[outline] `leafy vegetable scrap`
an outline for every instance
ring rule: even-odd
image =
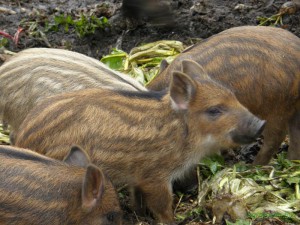
[[[4,129],[2,124],[0,124],[0,144],[10,144],[9,136],[9,132],[8,131]]]
[[[202,169],[205,173],[199,173],[202,180],[198,195],[198,205],[207,207],[211,209],[213,216],[213,221],[217,222],[221,222],[225,214],[229,215],[233,221],[240,219],[244,220],[264,218],[278,218],[283,221],[291,223],[300,223],[300,194],[299,190],[300,180],[300,160],[289,161],[285,157],[285,153],[280,153],[277,158],[273,160],[271,164],[267,166],[254,166],[242,164],[237,164],[232,167],[222,167],[223,162],[216,158],[206,159],[200,163],[200,172]],[[211,175],[207,178],[207,171],[210,171]]]
[[[129,54],[121,50],[117,49],[112,50],[111,54],[105,56],[100,60],[111,68],[122,72],[127,73],[136,79],[143,84],[147,84],[149,82],[158,74],[161,61],[164,59],[169,63],[181,52],[184,50],[183,44],[178,41],[166,40],[162,40],[137,47],[133,48]]]

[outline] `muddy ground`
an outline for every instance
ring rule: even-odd
[[[268,17],[277,13],[282,5],[287,1],[276,0],[274,1],[266,0],[165,0],[159,3],[163,5],[161,11],[152,16],[146,13],[142,14],[138,21],[130,19],[125,19],[122,15],[121,10],[122,0],[116,0],[109,1],[85,0],[81,1],[71,0],[14,0],[12,1],[0,0],[0,6],[8,10],[0,10],[0,30],[5,31],[13,36],[19,26],[25,29],[17,46],[10,42],[7,48],[14,51],[18,51],[25,48],[46,46],[44,47],[66,48],[74,50],[96,58],[99,58],[108,53],[115,47],[127,51],[140,44],[165,39],[173,39],[183,41],[187,46],[193,43],[199,38],[206,38],[231,27],[245,25],[258,25],[257,17],[262,16]],[[62,25],[58,31],[44,32],[45,24],[53,22],[54,16],[66,14],[71,15],[74,19],[81,13],[88,15],[94,14],[98,17],[104,16],[109,19],[110,26],[103,29],[97,29],[94,34],[79,38],[71,27],[66,33]],[[284,28],[289,30],[300,37],[300,17],[299,12],[292,15],[284,15],[283,20]],[[43,38],[38,32],[40,31],[46,34]],[[163,19],[159,20],[151,17],[158,17]],[[165,4],[169,8],[170,12],[165,8]],[[161,22],[167,24],[167,26],[162,26]]]
[[[98,59],[110,52],[112,48],[118,48],[127,51],[140,44],[164,39],[170,39],[182,41],[188,46],[202,39],[232,27],[246,25],[255,25],[259,23],[256,17],[268,17],[277,13],[285,1],[239,0],[183,0],[159,1],[163,10],[151,14],[144,12],[137,18],[132,18],[130,14],[125,17],[121,11],[122,0],[107,1],[87,0],[15,0],[11,1],[0,0],[0,30],[14,36],[19,26],[23,29],[17,44],[10,40],[5,47],[9,50],[16,52],[26,48],[35,47],[43,47],[64,48],[76,51]],[[99,18],[103,16],[108,17],[109,25],[101,29],[96,29],[94,34],[79,37],[71,26],[66,32],[64,26],[59,26],[57,31],[46,31],[47,24],[53,23],[55,17],[62,15],[70,15],[74,19],[78,19],[81,13],[88,16],[95,15]],[[295,14],[283,16],[283,27],[300,37],[300,15],[299,10]],[[152,224],[152,220],[138,217],[127,208],[128,196],[123,192],[122,202],[125,213],[126,225],[144,221]],[[186,194],[180,201],[191,202],[184,207],[178,208],[177,211],[191,210],[196,200],[195,190]],[[192,215],[180,224],[205,224],[198,221],[207,219]],[[277,221],[269,221],[264,222],[260,221],[256,224],[284,224]],[[176,194],[175,203],[180,200]],[[249,159],[250,155],[245,156]]]

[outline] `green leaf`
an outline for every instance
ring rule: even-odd
[[[69,25],[67,24],[65,24],[65,29],[64,27],[65,32],[68,32],[69,30]]]
[[[125,63],[128,56],[127,53],[121,50],[117,49],[113,49],[111,54],[109,55],[104,56],[100,61],[107,65],[108,66],[112,69],[120,71],[124,71],[126,69],[125,67]]]
[[[277,154],[277,161],[276,159],[277,167],[279,167],[281,169],[288,168],[294,165],[293,162],[289,161],[291,160],[286,159],[286,157],[287,153],[285,152],[281,152],[283,153]]]
[[[74,22],[71,16],[69,15],[65,18],[65,22],[68,24],[73,24]]]
[[[117,70],[123,70],[124,67],[123,64],[124,57],[122,56],[109,56],[111,57],[102,58],[101,61],[102,62],[108,66],[112,69]]]
[[[218,155],[216,155],[209,157],[205,157],[205,158],[201,160],[201,164],[202,164],[208,167],[212,173],[213,174],[217,174],[215,173],[219,171],[219,170],[223,168],[224,162],[224,158],[223,160],[222,156]]]
[[[8,46],[9,41],[7,40],[9,39],[3,37],[1,38],[0,39],[0,47],[4,47]]]
[[[58,25],[63,24],[65,22],[65,18],[64,15],[59,15],[54,17],[54,22]]]
[[[100,21],[102,24],[102,25],[106,25],[104,26],[109,25],[108,20],[106,17],[102,17],[101,16]]]
[[[247,171],[253,166],[249,165],[248,165],[244,163],[238,163],[234,165],[237,172],[242,172]]]
[[[0,143],[3,144],[10,144],[9,133],[8,131],[7,133],[7,131],[3,129],[3,125],[1,123],[0,126]]]
[[[300,222],[299,218],[293,213],[289,212],[278,212],[265,211],[261,212],[251,213],[248,214],[249,218],[254,219],[263,219],[274,218],[278,218],[286,222]]]
[[[134,63],[132,63],[132,69],[129,74],[141,83],[143,83],[141,84],[145,83],[144,74],[142,70],[143,69],[141,69]]]
[[[300,177],[290,177],[286,179],[286,181],[289,185],[294,184],[300,184]]]

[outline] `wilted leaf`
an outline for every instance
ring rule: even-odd
[[[220,169],[223,168],[224,164],[224,159],[219,155],[213,155],[215,156],[207,157],[206,157],[201,160],[201,164],[208,167],[213,175],[214,174]]]
[[[298,184],[296,183],[300,184],[300,177],[289,177],[291,178],[287,178],[286,180],[289,185],[294,184]]]
[[[287,221],[299,223],[300,219],[297,214],[300,212],[300,195],[299,191],[300,171],[300,164],[296,162],[292,162],[288,160],[284,156],[279,155],[277,160],[273,160],[272,165],[259,167],[249,166],[237,165],[232,168],[225,168],[216,172],[215,174],[211,174],[205,182],[203,182],[198,196],[199,205],[205,202],[212,207],[216,207],[219,202],[223,208],[214,208],[215,216],[220,220],[225,213],[233,219],[235,214],[234,205],[241,201],[245,206],[249,215],[262,216],[266,214],[272,213]],[[215,161],[210,159],[204,159],[200,164],[201,176],[206,177],[207,173],[202,173],[205,168],[209,167],[212,173],[215,169]],[[220,199],[225,199],[222,203]]]
[[[130,74],[144,84],[146,84],[149,82],[158,74],[161,61],[164,59],[170,62],[184,49],[182,43],[178,41],[166,40],[150,43],[137,47],[133,48],[128,55],[124,52],[120,55],[116,54],[115,50],[112,51],[110,55],[107,55],[102,58],[101,61],[109,66],[110,68],[118,70],[122,72]]]
[[[120,71],[124,71],[125,69],[125,62],[128,57],[127,53],[121,50],[115,49],[114,49],[110,55],[107,55],[102,58],[101,61],[102,62],[108,66],[112,69]]]
[[[0,144],[10,144],[9,133],[10,132],[8,132],[3,129],[3,125],[1,123],[0,126]]]

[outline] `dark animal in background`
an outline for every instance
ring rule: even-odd
[[[48,98],[43,101],[29,113],[16,135],[16,145],[32,149],[53,158],[62,159],[66,153],[67,149],[74,143],[79,145],[86,149],[94,163],[99,166],[109,175],[114,185],[128,184],[136,210],[143,211],[146,205],[157,218],[159,222],[168,223],[173,222],[172,197],[172,186],[173,181],[182,177],[204,156],[217,152],[222,148],[227,148],[252,142],[261,134],[265,122],[255,117],[243,106],[238,101],[232,92],[211,79],[200,66],[192,61],[182,61],[182,72],[173,72],[168,94],[153,92],[136,92],[116,91],[96,89],[82,90],[71,93],[58,95]],[[194,81],[196,76],[198,82]]]
[[[275,153],[276,153],[288,130],[290,140],[288,154],[288,159],[300,159],[300,144],[299,140],[300,134],[300,38],[287,31],[279,28],[252,26],[243,26],[229,29],[215,35],[183,52],[147,86],[148,89],[157,90],[161,90],[167,88],[173,72],[180,69],[182,60],[191,59],[198,63],[205,69],[212,79],[231,90],[236,96],[238,100],[256,116],[267,121],[266,127],[263,133],[264,139],[264,143],[254,162],[256,164],[267,164]]]
[[[41,100],[49,96],[81,89],[92,88],[102,88],[139,91],[146,90],[142,85],[128,75],[121,74],[108,68],[107,66],[97,60],[79,53],[61,49],[33,48],[21,51],[11,58],[0,67],[0,116],[7,124],[11,125],[11,131],[17,130],[29,111]]]
[[[65,159],[65,162],[54,160],[29,150],[6,146],[0,146],[0,208],[0,225],[10,225],[14,224],[21,225],[51,225],[55,224],[74,225],[122,225],[122,215],[118,200],[117,195],[111,183],[104,175],[99,168],[90,163],[89,157],[79,147],[73,147]]]
[[[168,0],[161,1],[157,0],[123,0],[122,5],[122,12],[125,17],[134,19],[138,20],[142,20],[149,21],[151,25],[156,26],[168,27],[173,26],[175,25],[173,15],[169,5],[170,5],[170,1]]]

